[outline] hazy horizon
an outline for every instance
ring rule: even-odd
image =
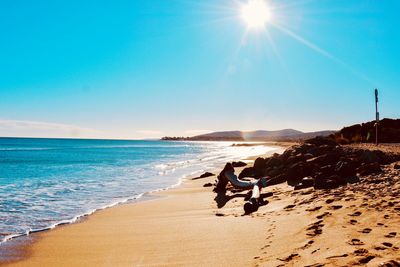
[[[39,137],[133,139],[158,138],[164,136],[192,136],[209,132],[236,130],[277,130],[290,128],[306,132],[325,130],[338,130],[344,126],[374,120],[374,88],[380,89],[380,117],[399,118],[400,80],[398,72],[400,66],[399,1],[352,1],[336,0],[316,1],[228,0],[214,1],[172,0],[93,2],[70,1],[66,2],[41,1],[39,2],[23,1],[3,1],[0,6],[0,137]],[[268,14],[264,17],[247,8],[249,2],[265,3]]]

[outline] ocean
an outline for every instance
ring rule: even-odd
[[[195,142],[100,140],[16,138],[0,138],[0,244],[14,238],[35,232],[53,228],[61,224],[71,223],[88,214],[124,202],[141,199],[144,194],[177,186],[185,177],[192,177],[215,168],[222,168],[225,162],[236,160],[249,156],[264,154],[274,149],[266,146],[234,146],[229,142]]]

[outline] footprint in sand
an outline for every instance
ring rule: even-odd
[[[323,207],[321,206],[317,206],[317,207],[306,209],[306,211],[312,211],[310,212],[319,210]]]
[[[369,228],[364,228],[363,230],[359,231],[359,232],[368,234],[369,233],[373,230]]]
[[[366,256],[358,261],[360,262],[358,263],[365,264],[369,262],[376,257],[372,255],[367,255],[369,256]]]
[[[335,210],[339,209],[343,207],[342,205],[333,205],[329,207],[334,210]]]
[[[394,245],[392,243],[388,242],[384,242],[381,244],[387,247],[391,247]]]
[[[334,199],[327,199],[325,202],[328,204],[332,203],[333,201],[334,203]]]
[[[350,216],[360,216],[362,213],[359,211],[357,211],[351,214],[348,215]]]
[[[384,215],[385,220],[386,219],[389,219],[390,217],[390,216],[386,214],[387,215]]]
[[[356,245],[356,246],[360,245],[364,245],[364,241],[363,243],[360,239],[357,239],[355,238],[351,240],[347,243],[351,245]]]
[[[290,254],[292,255],[287,256],[287,257],[282,259],[278,258],[277,259],[281,261],[288,262],[292,260],[297,257],[299,257],[299,254],[295,253]]]
[[[389,234],[385,235],[385,237],[389,238],[393,238],[398,234],[395,232],[390,232]]]
[[[291,204],[293,205],[289,205],[285,207],[283,208],[285,209],[291,209],[295,207],[297,205]]]
[[[344,257],[348,257],[348,254],[341,254],[343,255],[340,255],[330,256],[325,259],[339,258]]]
[[[378,250],[385,250],[388,248],[381,246],[377,246],[373,249]]]
[[[356,250],[353,252],[353,253],[358,256],[367,254],[369,251],[367,249],[361,248]]]
[[[358,221],[353,219],[348,222],[353,225],[357,224]]]
[[[309,226],[306,230],[310,231],[305,235],[307,235],[313,237],[317,235],[322,234],[322,227],[325,225],[321,223],[324,221],[322,220],[320,220],[316,222],[309,225]]]
[[[305,244],[305,245],[300,248],[302,249],[306,249],[310,247],[314,242],[315,241],[311,240],[309,241]]]
[[[316,217],[317,219],[321,219],[327,216],[329,216],[333,214],[329,212],[324,212],[324,213],[317,216]]]

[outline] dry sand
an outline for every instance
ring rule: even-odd
[[[391,165],[386,168],[385,173],[369,178],[364,182],[329,191],[308,189],[296,191],[284,184],[269,187],[263,191],[265,203],[257,211],[250,215],[243,215],[244,198],[248,192],[235,192],[229,191],[223,195],[216,195],[211,188],[202,185],[215,181],[215,177],[186,181],[180,187],[155,194],[157,199],[131,204],[122,205],[98,212],[82,222],[62,227],[39,234],[37,240],[26,248],[26,256],[24,260],[8,264],[12,266],[211,266],[341,266],[357,265],[378,266],[383,262],[394,260],[400,261],[399,249],[400,245],[400,172]]]

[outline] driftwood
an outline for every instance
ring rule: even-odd
[[[245,213],[250,213],[257,210],[259,206],[260,199],[260,195],[261,188],[265,187],[269,185],[267,178],[262,178],[258,180],[254,181],[250,181],[239,179],[234,173],[234,169],[232,165],[228,163],[222,171],[218,177],[218,179],[215,191],[225,190],[226,186],[229,182],[236,188],[245,190],[252,189],[252,195],[249,201],[245,203],[244,207]]]

